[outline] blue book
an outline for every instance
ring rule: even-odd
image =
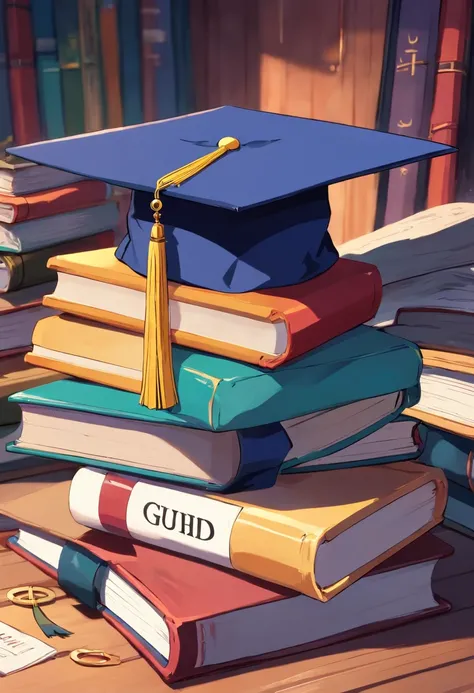
[[[5,36],[6,21],[5,0],[0,0],[0,158],[5,154],[5,149],[13,144],[13,131],[9,82],[8,72],[6,50],[6,34]]]
[[[158,45],[159,59],[159,66],[156,72],[157,88],[158,114],[159,119],[165,119],[173,117],[178,114],[178,109],[176,89],[176,76],[173,46],[173,37],[171,11],[172,0],[156,0],[156,4],[159,11],[158,17],[159,29],[159,41]]]
[[[120,46],[120,70],[123,116],[123,122],[125,126],[136,124],[143,122],[142,93],[140,26],[139,4],[128,0],[120,0],[118,7],[118,26]]]
[[[58,58],[55,28],[53,0],[31,0],[32,17],[35,45],[37,80],[41,122],[43,134],[47,139],[55,139],[65,136],[62,100],[60,67]]]
[[[375,456],[372,448],[362,446],[358,455],[329,458],[389,424],[419,397],[418,381],[421,365],[418,349],[412,344],[367,327],[360,327],[273,372],[233,361],[176,347],[174,357],[180,405],[171,410],[153,410],[139,406],[139,395],[83,381],[67,379],[12,395],[10,401],[19,404],[22,410],[43,417],[30,434],[30,414],[25,417],[21,438],[8,446],[8,451],[40,455],[209,488],[227,492],[273,486],[279,472],[296,472],[366,463],[377,463],[416,456],[417,448],[413,441],[398,454],[379,437],[375,442],[380,452]],[[64,438],[61,444],[58,423],[64,421]],[[44,430],[44,440],[38,441],[33,431]],[[52,421],[54,429],[48,433]]]
[[[474,447],[474,441],[424,424],[419,424],[418,431],[422,448],[419,460],[425,464],[437,467],[443,470],[449,480],[474,491],[474,469],[473,465]]]
[[[470,489],[452,482],[448,482],[449,494],[448,500],[444,515],[445,520],[444,523],[447,526],[470,536],[474,536],[474,493]]]

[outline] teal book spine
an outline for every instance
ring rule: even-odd
[[[417,430],[421,440],[422,450],[419,458],[422,463],[442,469],[450,481],[467,488],[474,488],[473,455],[474,441],[469,439],[442,431],[421,423]]]
[[[120,0],[118,7],[118,24],[120,47],[120,74],[122,98],[123,118],[125,126],[142,123],[144,119],[142,104],[141,48],[140,41],[141,30],[140,21],[140,9],[138,3],[127,0]]]
[[[158,69],[156,71],[156,86],[158,102],[158,119],[165,119],[173,117],[178,114],[176,87],[176,78],[175,53],[173,47],[172,14],[172,6],[175,0],[155,0],[158,11],[159,37],[158,49],[159,55]]]
[[[195,111],[195,101],[191,41],[190,15],[189,4],[190,0],[173,0],[171,8],[172,44],[174,58],[175,72],[176,107],[178,116]]]
[[[31,0],[33,28],[35,44],[37,79],[40,113],[43,136],[47,139],[62,138],[65,134],[62,99],[60,70],[57,51],[53,0]]]
[[[238,430],[286,420],[369,398],[402,391],[412,407],[419,399],[419,380],[422,364],[419,349],[412,343],[369,327],[361,326],[321,346],[302,357],[271,371],[247,364],[179,347],[173,347],[173,360],[179,403],[170,410],[151,410],[139,405],[139,395],[79,381],[64,380],[13,395],[10,401],[73,409],[119,417],[217,431]]]

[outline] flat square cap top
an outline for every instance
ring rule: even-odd
[[[215,150],[220,139],[226,137],[238,138],[241,148],[230,152],[178,187],[169,187],[164,195],[238,211],[289,197],[300,192],[455,151],[450,147],[438,143],[328,122],[225,106],[216,109],[167,120],[10,148],[9,153],[33,162],[134,190],[153,192],[157,179]]]

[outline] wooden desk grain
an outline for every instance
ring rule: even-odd
[[[437,567],[434,580],[435,590],[454,605],[451,612],[389,631],[315,651],[314,655],[289,657],[227,674],[175,685],[173,689],[188,693],[331,693],[421,693],[474,693],[474,540],[442,528],[437,533],[456,548],[454,556],[441,562]],[[103,691],[107,693],[165,693],[171,690],[123,638],[100,617],[68,597],[43,573],[0,546],[0,620],[36,637],[41,635],[30,610],[11,605],[6,600],[6,591],[11,587],[26,584],[54,586],[57,602],[44,608],[51,620],[75,632],[69,639],[47,641],[60,651],[55,659],[6,677],[1,682],[2,693],[76,693]],[[120,666],[102,669],[81,667],[69,660],[69,652],[76,647],[99,648],[119,655],[125,660]]]

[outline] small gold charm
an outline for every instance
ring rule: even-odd
[[[82,666],[93,667],[97,667],[116,666],[121,664],[121,658],[117,655],[110,654],[100,650],[91,650],[84,648],[80,649],[77,649],[71,652],[70,655],[71,660]]]

